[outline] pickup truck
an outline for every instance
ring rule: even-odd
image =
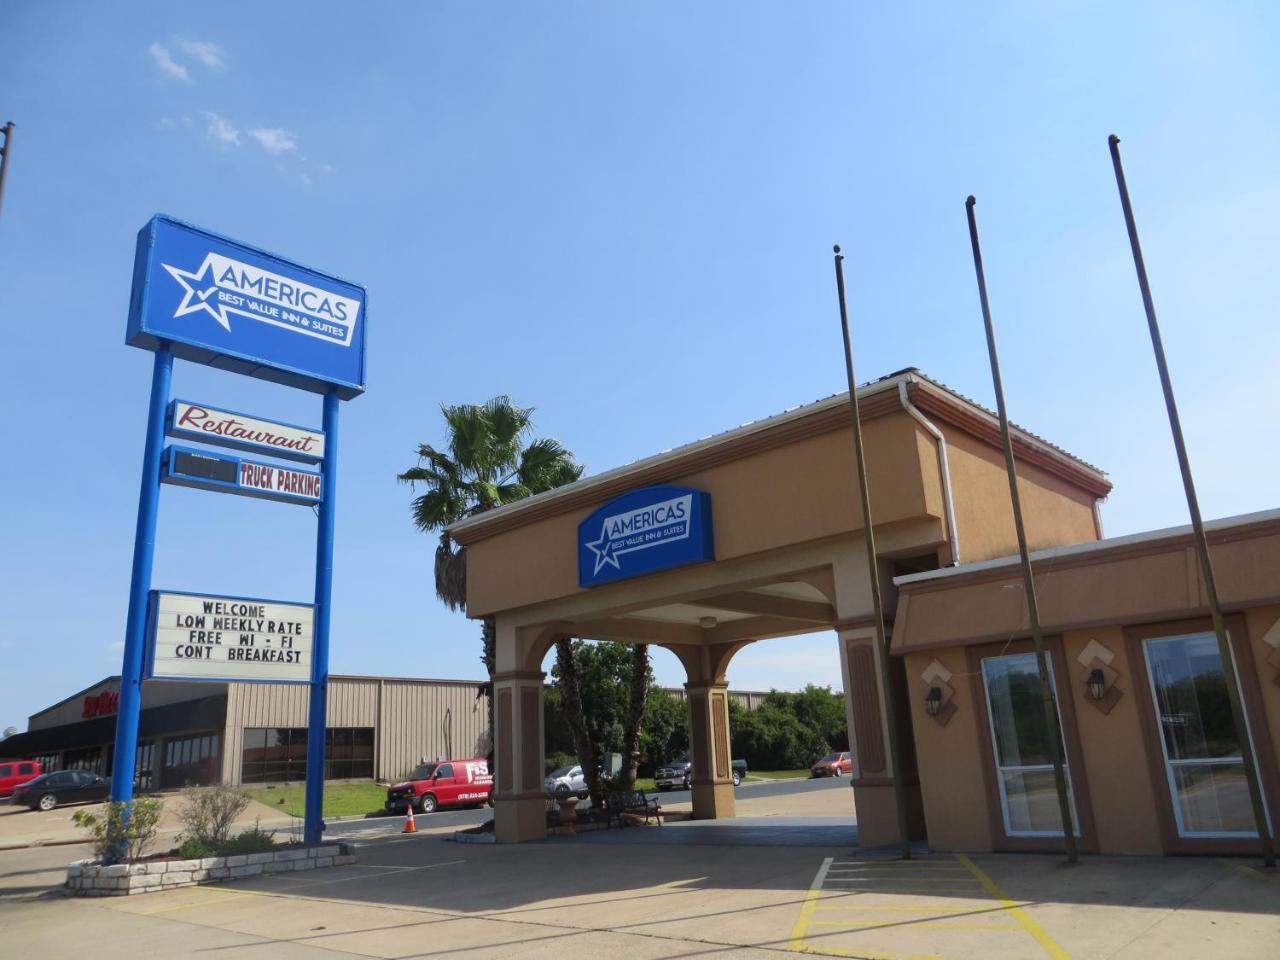
[[[655,780],[658,789],[661,793],[671,789],[689,789],[692,772],[692,761],[686,757],[662,766],[656,771]],[[731,777],[734,787],[738,786],[747,773],[747,764],[745,760],[732,760],[731,765]]]

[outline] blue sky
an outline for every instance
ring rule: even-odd
[[[1103,513],[1109,535],[1184,522],[1186,516],[1106,149],[1106,135],[1119,133],[1206,516],[1276,507],[1277,327],[1280,138],[1276,8],[1271,4],[1092,3],[914,4],[908,12],[862,3],[534,4],[109,4],[21,1],[0,5],[0,116],[19,125],[0,228],[0,316],[4,317],[0,585],[0,724],[24,727],[27,715],[119,668],[151,356],[123,345],[135,233],[156,211],[169,213],[365,283],[370,293],[368,395],[343,406],[332,667],[335,671],[447,677],[478,677],[478,628],[434,601],[430,541],[408,524],[409,491],[394,480],[421,441],[440,441],[439,405],[510,393],[596,472],[844,389],[829,247],[844,244],[861,380],[913,365],[989,404],[991,391],[964,219],[964,196],[975,192],[1010,408],[1015,419],[1110,472],[1117,487]],[[314,519],[303,509],[166,487],[156,565],[156,586],[304,600],[311,596]],[[319,423],[317,397],[180,363],[175,394],[294,422]],[[730,680],[742,689],[839,681],[830,635],[763,644],[738,656]],[[664,653],[659,679],[683,679]]]

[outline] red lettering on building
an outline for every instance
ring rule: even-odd
[[[112,691],[104,691],[96,695],[84,697],[82,718],[86,719],[98,716],[112,715],[118,712],[119,693]]]

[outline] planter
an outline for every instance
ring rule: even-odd
[[[75,896],[124,896],[275,873],[292,872],[353,863],[355,858],[351,844],[339,843],[310,847],[292,847],[265,853],[186,860],[164,860],[104,866],[93,860],[80,860],[68,866],[65,887],[68,894]]]

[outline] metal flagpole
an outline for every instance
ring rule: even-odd
[[[911,859],[911,853],[903,768],[897,740],[896,713],[888,663],[889,651],[884,620],[881,589],[875,544],[868,482],[865,464],[862,430],[857,396],[843,272],[843,257],[837,244],[834,248],[834,258],[853,431],[853,441],[870,578],[878,649],[877,654],[887,724],[888,746],[893,768],[893,779],[902,859]]]
[[[11,148],[15,124],[9,120],[2,129],[4,136],[4,145],[0,149],[0,206],[3,202],[4,188],[11,157]]]
[[[966,211],[1000,424],[1014,520],[1030,623],[1041,687],[1041,694],[1046,724],[1050,737],[1055,782],[1068,862],[1077,863],[1075,831],[1063,759],[1063,738],[1054,696],[1043,639],[1033,573],[1029,557],[1008,419],[974,210],[976,200],[971,194],[966,201]]]
[[[1153,301],[1119,151],[1119,138],[1114,134],[1109,137],[1110,151],[1139,284],[1192,524],[1194,537],[1216,637],[1235,730],[1238,739],[1263,860],[1267,867],[1275,867],[1274,847],[1267,822],[1258,774],[1241,702],[1236,673],[1218,594],[1207,542]]]

